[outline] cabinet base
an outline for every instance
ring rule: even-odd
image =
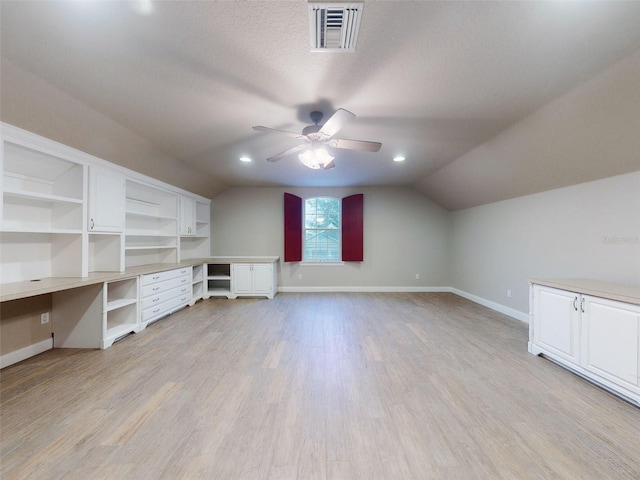
[[[532,354],[539,356],[557,365],[587,381],[593,385],[606,391],[631,404],[636,407],[640,408],[640,396],[626,390],[581,368],[578,366],[568,364],[562,360],[560,360],[533,345],[531,348],[533,349]]]

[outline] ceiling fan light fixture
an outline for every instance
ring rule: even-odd
[[[323,168],[328,165],[333,161],[334,157],[328,154],[328,152],[323,148],[309,148],[300,153],[298,157],[303,164],[309,168],[314,169],[318,169]]]

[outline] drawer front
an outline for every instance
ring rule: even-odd
[[[184,285],[191,285],[191,275],[184,275],[175,278],[171,278],[167,280],[146,285],[142,287],[142,295],[141,295],[143,299],[149,296],[153,296],[172,289],[179,286]]]
[[[142,308],[143,310],[160,304],[178,296],[183,296],[191,292],[192,288],[190,284],[186,285],[181,285],[166,291],[161,292],[154,295],[149,296],[142,298]]]
[[[152,306],[143,310],[142,313],[142,321],[147,322],[171,312],[175,309],[188,303],[191,299],[191,293],[189,293],[179,296],[170,299],[157,305]]]
[[[175,278],[187,275],[191,276],[192,267],[184,267],[182,268],[148,274],[142,276],[142,285],[145,286]]]

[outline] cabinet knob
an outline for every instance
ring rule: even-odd
[[[577,304],[577,300],[578,298],[579,297],[575,296],[573,302],[573,307],[575,311],[578,311]]]
[[[580,305],[581,313],[585,313],[584,305],[585,303],[585,299],[586,298],[582,297]]]
[[[93,230],[94,228],[95,222],[94,224],[94,220],[92,217],[90,220],[90,229]]]

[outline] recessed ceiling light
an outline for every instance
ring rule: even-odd
[[[403,156],[395,156],[393,159],[394,162],[401,162],[405,160],[405,157]]]
[[[243,156],[238,159],[242,162],[243,162],[247,163],[252,161],[253,160],[249,157],[247,156]]]

